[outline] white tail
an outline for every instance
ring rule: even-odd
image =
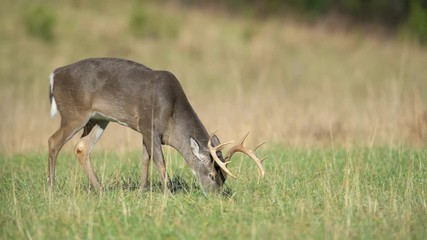
[[[50,95],[49,93],[51,107],[50,112],[51,117],[53,117],[58,113],[57,106],[55,99],[53,95],[53,91],[54,77],[54,73],[51,73],[50,76],[50,90],[49,88],[50,93]]]

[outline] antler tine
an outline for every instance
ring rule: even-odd
[[[230,141],[228,142],[219,144],[218,146],[212,147],[215,148],[218,152],[218,150],[222,150],[225,146],[235,142],[236,141]]]
[[[243,137],[243,138],[240,144],[233,146],[228,152],[225,158],[226,161],[229,162],[233,154],[237,152],[241,152],[247,155],[254,161],[258,168],[261,177],[264,177],[265,173],[265,171],[262,165],[262,161],[263,161],[267,158],[264,158],[261,160],[256,156],[253,150],[245,148],[243,145],[243,144],[247,137],[249,133]],[[257,148],[262,145],[263,143],[261,145],[257,146]]]
[[[255,152],[258,148],[267,143],[268,142],[262,142],[262,143],[256,146],[253,151]]]
[[[229,169],[227,168],[227,164],[231,162],[230,161],[222,162],[218,157],[216,153],[219,150],[223,149],[224,147],[225,146],[234,142],[234,141],[223,143],[217,146],[213,147],[211,143],[211,137],[212,139],[213,135],[211,135],[208,141],[208,148],[211,155],[214,160],[222,170],[226,172],[230,177],[237,178],[237,177],[233,175]]]
[[[245,134],[240,143],[240,145],[244,145],[243,144],[245,141],[250,132],[248,132],[247,134],[246,132],[246,136]]]
[[[267,156],[263,157],[260,161],[261,161],[261,163],[269,157]]]

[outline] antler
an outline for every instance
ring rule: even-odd
[[[212,134],[210,138],[209,137],[208,146],[210,153],[214,160],[218,165],[224,171],[230,176],[234,178],[236,178],[227,167],[227,163],[228,165],[231,161],[231,158],[234,153],[239,152],[243,153],[249,156],[256,164],[258,168],[260,176],[264,178],[265,172],[265,171],[262,165],[262,163],[267,157],[262,158],[261,160],[255,155],[254,151],[264,144],[265,142],[258,145],[254,150],[248,149],[243,146],[243,144],[247,137],[249,133],[247,133],[243,138],[240,143],[240,144],[234,146],[227,152],[224,163],[219,159],[216,153],[218,151],[222,150],[225,146],[230,144],[234,142],[228,142],[220,144],[219,145],[214,147],[211,143],[211,139],[213,136]]]
[[[226,163],[229,163],[231,158],[234,153],[239,152],[243,153],[247,155],[254,161],[258,168],[260,176],[263,177],[264,177],[265,173],[265,171],[262,165],[262,162],[268,157],[265,157],[260,160],[255,154],[253,150],[245,148],[243,145],[243,144],[247,137],[249,133],[247,133],[242,139],[240,143],[240,144],[233,146],[228,152],[225,158]],[[265,143],[266,142],[262,143],[255,148],[255,150]]]
[[[214,160],[218,165],[223,170],[230,176],[234,178],[236,178],[227,167],[226,165],[230,163],[230,161],[228,161],[222,162],[218,157],[216,153],[216,152],[221,150],[227,145],[232,143],[234,142],[228,142],[220,144],[217,146],[213,147],[211,143],[211,140],[213,136],[213,133],[208,140],[208,145],[209,151]]]

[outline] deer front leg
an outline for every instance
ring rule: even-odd
[[[163,191],[166,193],[168,192],[168,187],[167,185],[168,181],[166,171],[166,167],[162,150],[161,145],[162,144],[158,144],[153,150],[154,157],[153,160],[155,164],[156,168],[160,175],[162,184]]]
[[[146,148],[144,144],[143,143],[142,149],[143,147],[142,160],[142,166],[141,185],[141,190],[148,188],[148,176],[149,168],[151,157]]]
[[[149,141],[145,141],[144,139],[145,144],[148,155],[153,157],[153,160],[156,168],[160,176],[162,185],[162,188],[165,193],[168,192],[166,168],[163,154],[161,144],[160,138],[156,137]],[[148,163],[149,163],[150,158],[147,159]],[[147,166],[146,171],[148,171],[148,167]],[[143,167],[143,172],[144,170],[144,165]]]

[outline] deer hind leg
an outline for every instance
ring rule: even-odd
[[[79,141],[75,147],[75,153],[80,164],[83,168],[90,181],[95,189],[98,190],[102,187],[101,186],[91,164],[90,158],[90,154],[93,148],[101,136],[103,132],[107,126],[109,122],[107,121],[97,121],[91,120],[85,125],[83,133]]]
[[[59,152],[65,143],[70,139],[85,125],[87,121],[81,119],[69,121],[61,119],[61,125],[59,129],[49,138],[48,143],[49,150],[48,169],[48,177],[47,181],[51,188],[53,187],[55,180],[55,170],[56,160]]]

